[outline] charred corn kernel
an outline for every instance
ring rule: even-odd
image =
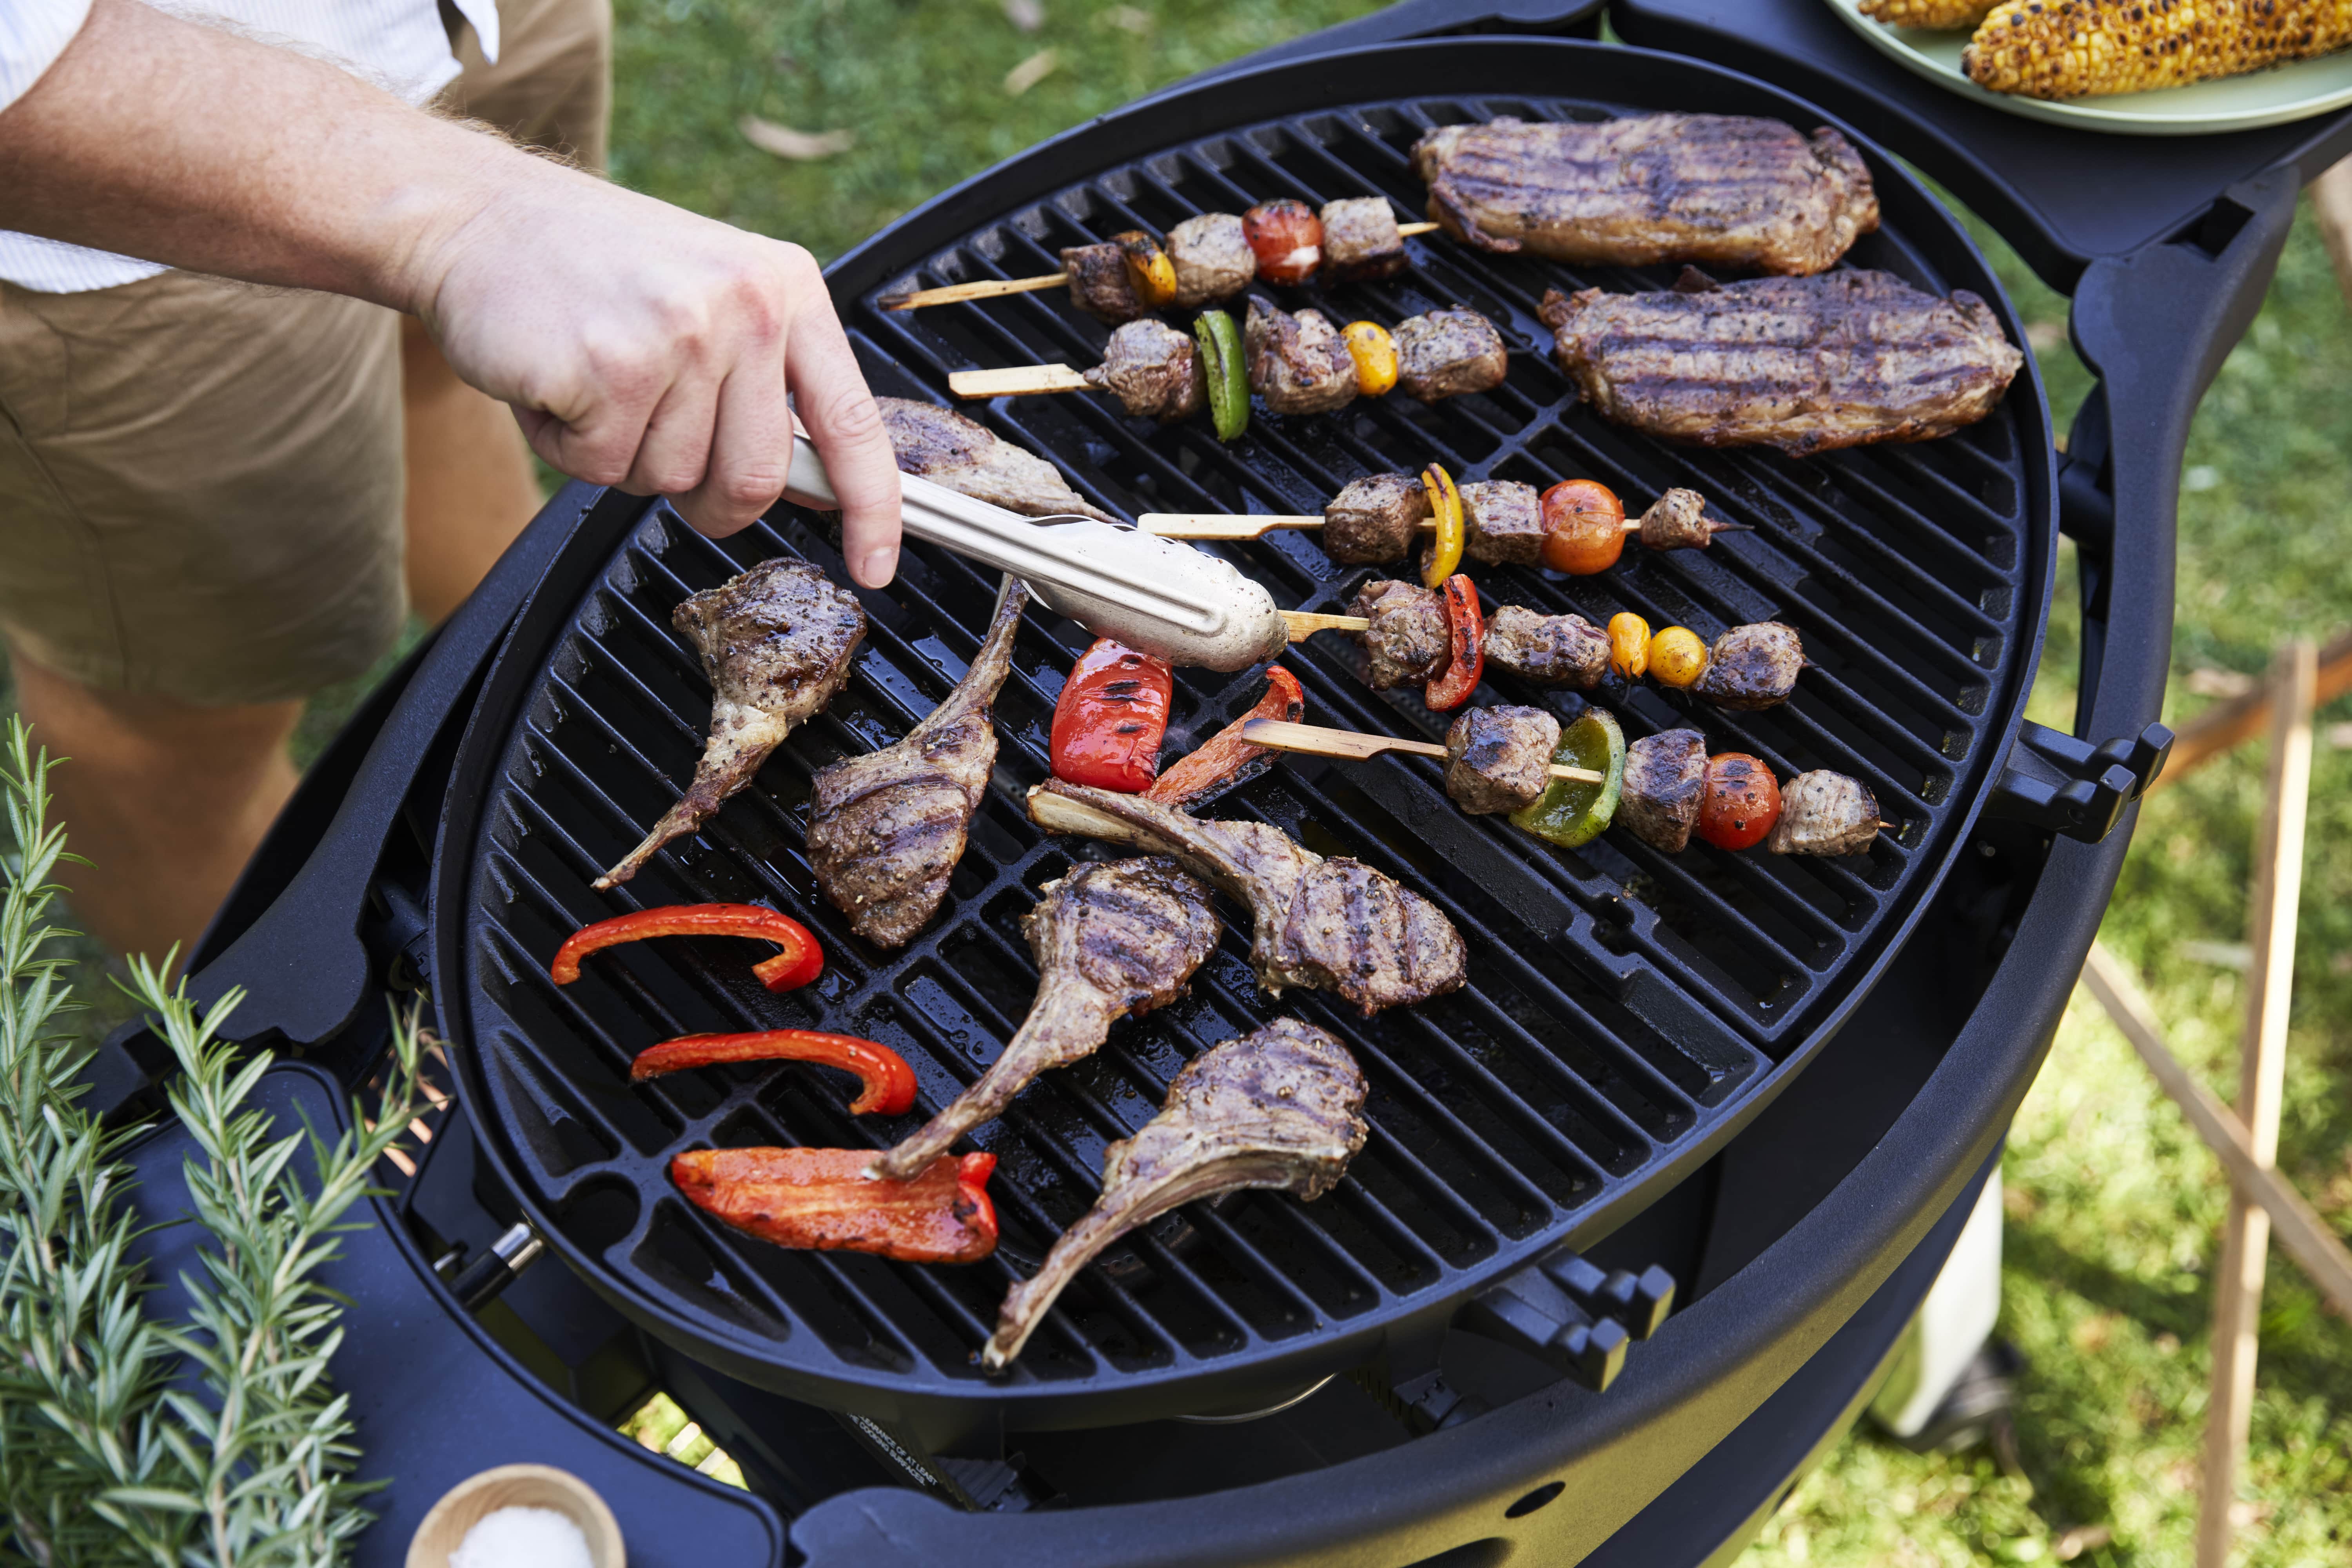
[[[1708,645],[1690,629],[1677,626],[1661,629],[1650,640],[1647,652],[1649,676],[1664,685],[1685,689],[1696,684],[1704,673],[1709,659]]]
[[[1394,339],[1388,330],[1368,320],[1350,322],[1342,331],[1342,338],[1354,363],[1361,396],[1382,396],[1394,388],[1398,378],[1399,357]]]
[[[1146,310],[1163,310],[1176,302],[1177,284],[1173,262],[1159,241],[1141,232],[1130,230],[1113,237],[1113,242],[1119,247],[1132,292]]]
[[[1460,566],[1466,540],[1465,515],[1459,491],[1447,471],[1434,463],[1424,469],[1422,479],[1435,526],[1434,542],[1423,573],[1424,585],[1433,590],[1440,589]]]
[[[1996,0],[1862,0],[1857,8],[1864,16],[1891,26],[1914,28],[1949,29],[1977,26],[1993,7]]]
[[[1649,663],[1650,629],[1644,618],[1632,612],[1622,612],[1612,617],[1607,628],[1611,652],[1609,664],[1614,672],[1628,679],[1637,679],[1646,672]]]
[[[1963,68],[1971,80],[1985,89],[2048,100],[2136,92],[2228,77],[2352,47],[2352,0],[2003,0],[1986,17],[1963,52]]]

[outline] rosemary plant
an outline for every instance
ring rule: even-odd
[[[47,821],[47,759],[13,721],[0,781],[18,854],[0,904],[0,1558],[49,1564],[326,1568],[367,1523],[348,1407],[328,1381],[341,1301],[318,1279],[377,1163],[407,1129],[418,1104],[419,1032],[415,1018],[396,1019],[394,1054],[372,1118],[353,1104],[354,1129],[331,1141],[313,1128],[278,1137],[268,1114],[248,1103],[272,1059],[220,1037],[236,993],[203,1016],[161,965],[134,962],[131,986],[179,1066],[167,1098],[203,1154],[184,1165],[194,1213],[217,1245],[201,1250],[202,1272],[181,1279],[189,1301],[185,1322],[154,1322],[143,1311],[121,1150],[141,1129],[108,1132],[79,1104],[74,1080],[89,1052],[53,1026],[68,1003],[59,959],[43,956],[64,834]]]

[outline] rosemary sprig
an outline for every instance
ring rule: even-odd
[[[314,1129],[278,1138],[269,1114],[247,1103],[273,1058],[220,1038],[238,993],[202,1015],[163,966],[134,962],[130,989],[145,1005],[180,1067],[167,1098],[203,1153],[184,1167],[196,1215],[219,1245],[201,1251],[202,1275],[182,1277],[190,1305],[185,1323],[155,1323],[142,1312],[121,1148],[142,1130],[106,1131],[79,1106],[74,1080],[90,1052],[50,1026],[69,1005],[58,959],[42,956],[65,837],[47,821],[48,760],[12,720],[0,784],[18,853],[0,903],[0,1563],[326,1568],[367,1523],[347,1402],[333,1393],[327,1373],[341,1339],[341,1299],[318,1280],[376,1165],[417,1113],[420,1037],[415,1018],[395,1016],[394,1058],[373,1119],[353,1102],[354,1129],[330,1142]]]

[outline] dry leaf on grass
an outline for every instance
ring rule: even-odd
[[[1045,21],[1045,11],[1041,0],[1003,0],[1003,9],[1008,20],[1020,31],[1029,33],[1036,32]]]
[[[1011,69],[1003,79],[1003,90],[1010,96],[1021,96],[1055,70],[1060,65],[1058,52],[1051,47],[1034,53]]]
[[[794,161],[817,161],[850,151],[856,144],[855,132],[844,129],[814,133],[803,132],[746,114],[739,120],[739,131],[752,146],[775,156]]]

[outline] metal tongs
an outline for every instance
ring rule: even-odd
[[[1077,516],[1028,518],[902,472],[902,515],[905,532],[1021,579],[1039,601],[1097,634],[1179,665],[1235,671],[1273,658],[1287,647],[1290,633],[1269,592],[1228,563],[1191,546],[1135,529]],[[805,436],[795,433],[787,484],[790,490],[825,504],[835,499],[822,460]]]

